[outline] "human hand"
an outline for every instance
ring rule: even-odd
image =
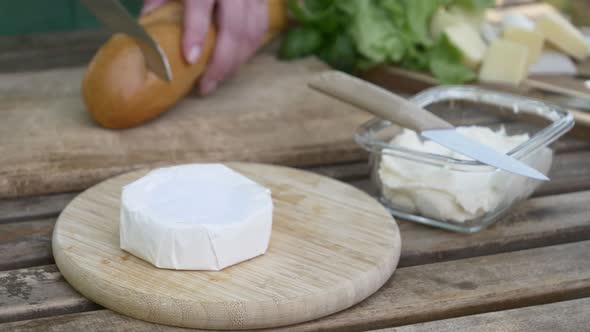
[[[218,32],[215,49],[207,67],[200,80],[198,88],[201,94],[208,94],[215,90],[221,81],[227,78],[252,56],[261,44],[268,26],[268,13],[266,0],[184,0],[184,30],[182,43],[183,53],[187,62],[195,63],[198,59],[214,14],[216,20]],[[151,11],[171,0],[144,0],[142,15]]]

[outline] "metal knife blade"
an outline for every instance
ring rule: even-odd
[[[366,110],[384,119],[403,127],[413,130],[430,139],[450,149],[488,165],[503,169],[510,172],[541,180],[549,180],[546,176],[515,158],[499,152],[455,131],[454,126],[430,112],[393,93],[375,85],[339,71],[328,71],[320,74],[308,83],[311,88],[332,97]]]
[[[546,181],[550,179],[540,172],[533,168],[505,154],[499,152],[489,147],[461,134],[454,129],[445,129],[441,130],[428,130],[421,132],[421,135],[450,149],[481,162],[507,171],[513,173],[540,180]]]
[[[140,47],[146,60],[147,67],[163,80],[171,81],[172,75],[170,65],[164,53],[160,47],[147,32],[146,32],[117,0],[81,0],[93,13],[98,19],[103,24],[114,33],[124,33],[135,39]]]

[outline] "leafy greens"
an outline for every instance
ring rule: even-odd
[[[442,83],[446,84],[467,82],[475,78],[475,73],[461,63],[461,54],[448,40],[444,35],[434,41],[430,34],[430,19],[442,7],[459,7],[468,11],[476,11],[493,5],[493,0],[288,0],[288,6],[290,11],[300,24],[289,31],[284,39],[279,51],[279,58],[292,59],[315,54],[334,68],[349,72],[363,70],[379,64],[397,64],[413,70],[429,71]]]

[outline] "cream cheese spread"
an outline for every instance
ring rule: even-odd
[[[499,170],[479,172],[451,169],[447,167],[427,164],[384,153],[379,164],[378,175],[384,196],[394,208],[409,213],[446,221],[463,222],[474,219],[509,205],[515,200],[529,195],[539,186],[539,181]],[[473,126],[456,128],[460,133],[503,153],[508,152],[528,140],[528,134],[508,136],[503,128],[498,131],[494,131],[486,127]],[[415,151],[430,153],[452,158],[465,160],[469,159],[432,141],[424,141],[413,131],[405,129],[391,141],[392,145]],[[550,168],[552,160],[552,151],[546,146],[529,155],[523,161],[546,174]]]

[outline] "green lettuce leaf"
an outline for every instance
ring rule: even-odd
[[[468,10],[477,11],[482,10],[493,7],[495,5],[495,1],[493,0],[448,0],[447,3],[448,6],[458,6]]]
[[[384,62],[389,61],[396,62],[401,60],[405,52],[406,46],[400,33],[394,26],[391,21],[381,7],[377,5],[375,1],[355,1],[350,3],[356,5],[354,18],[349,31],[356,45],[358,52],[373,62]]]
[[[279,50],[279,57],[286,59],[296,58],[314,54],[336,69],[353,72],[385,64],[399,65],[412,70],[429,71],[442,83],[463,83],[475,78],[475,73],[461,63],[462,57],[458,50],[444,38],[432,39],[430,32],[430,23],[435,13],[443,7],[476,14],[493,4],[493,0],[288,0],[289,10],[302,26],[293,28],[287,33]]]
[[[358,58],[354,43],[354,42],[348,34],[344,33],[336,36],[334,39],[330,41],[321,49],[320,49],[318,54],[319,58],[334,68],[346,72],[353,73],[357,68],[357,62]]]
[[[404,0],[405,6],[406,21],[408,25],[409,31],[415,42],[424,45],[431,45],[433,42],[429,34],[430,21],[435,12],[440,8],[441,2],[434,0]]]
[[[280,59],[293,59],[303,57],[314,54],[323,44],[323,38],[319,31],[308,27],[295,27],[287,32],[281,43],[278,54]]]

